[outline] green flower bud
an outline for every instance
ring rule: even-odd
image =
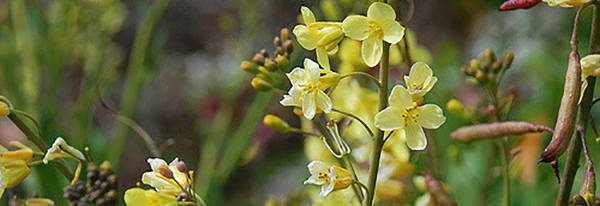
[[[265,68],[269,71],[275,71],[279,68],[276,66],[278,66],[272,59],[266,59],[264,64]]]
[[[259,73],[258,66],[256,63],[249,61],[242,61],[240,68],[244,71],[252,74],[256,74]]]
[[[277,116],[271,114],[267,114],[264,118],[263,120],[263,124],[272,129],[276,131],[281,133],[285,133],[289,131],[291,127],[290,128],[289,124]]]
[[[251,82],[252,87],[257,90],[260,91],[271,91],[273,88],[271,84],[263,79],[257,76],[258,77],[253,78]]]
[[[281,36],[281,38],[283,41],[290,40],[290,32],[288,28],[282,28],[280,32]]]
[[[279,68],[283,70],[283,69],[287,68],[289,62],[288,58],[282,55],[278,55],[276,58],[276,61]]]
[[[511,66],[514,59],[514,54],[511,52],[507,52],[504,56],[502,62],[502,69],[503,69],[507,70],[506,69],[510,68],[510,66]]]
[[[264,65],[265,58],[266,57],[261,54],[262,53],[258,53],[253,56],[252,61],[257,64],[262,66],[263,65]]]

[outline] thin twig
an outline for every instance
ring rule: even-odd
[[[361,124],[369,134],[371,136],[369,137],[374,137],[374,133],[373,132],[366,123],[366,122],[362,120],[362,119],[355,115],[350,113],[339,110],[334,108],[332,111],[345,115],[354,119],[360,122]]]

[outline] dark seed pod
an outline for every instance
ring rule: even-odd
[[[499,7],[499,11],[507,11],[519,9],[528,9],[535,6],[541,2],[543,0],[509,0],[505,2]]]

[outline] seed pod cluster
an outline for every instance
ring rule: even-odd
[[[98,166],[93,163],[89,163],[87,169],[87,182],[77,181],[75,184],[65,187],[64,192],[64,197],[73,205],[77,206],[90,205],[107,206],[116,204],[117,196],[117,182],[118,178],[111,168],[110,163],[105,162]]]
[[[260,91],[270,91],[280,82],[274,77],[279,76],[273,74],[280,72],[286,72],[290,56],[293,51],[294,44],[291,38],[289,29],[282,28],[279,36],[274,37],[273,42],[275,49],[273,56],[265,49],[263,49],[258,52],[249,60],[243,61],[240,66],[242,70],[256,76],[250,81],[253,88]]]
[[[495,53],[491,49],[487,49],[478,59],[472,59],[468,65],[461,67],[461,71],[468,76],[472,77],[480,84],[486,86],[493,85],[497,84],[500,78],[505,71],[511,67],[514,58],[514,54],[510,52],[505,53],[501,59],[497,59]]]

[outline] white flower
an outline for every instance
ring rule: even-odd
[[[313,161],[308,164],[308,168],[311,175],[303,184],[311,184],[318,185],[322,186],[320,194],[322,196],[326,196],[332,191],[346,188],[351,185],[353,181],[351,173],[345,169],[337,166],[333,166],[323,162],[319,161]]]
[[[329,70],[324,70],[320,69],[318,64],[309,59],[304,59],[304,68],[295,68],[290,73],[286,74],[292,85],[287,95],[284,96],[280,103],[285,106],[294,106],[301,107],[303,115],[308,119],[312,119],[318,110],[328,113],[331,112],[332,104],[330,97],[323,91],[337,84],[340,75]],[[325,75],[321,76],[322,71]]]

